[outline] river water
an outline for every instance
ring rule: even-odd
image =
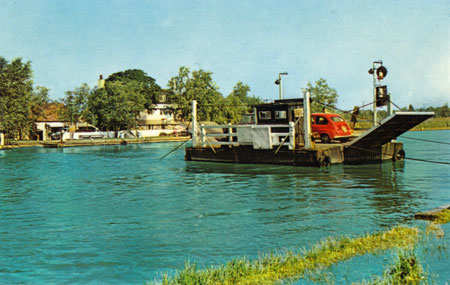
[[[0,152],[0,283],[78,283],[141,284],[146,281],[159,280],[164,272],[172,274],[189,260],[204,266],[218,265],[236,257],[246,256],[252,258],[268,252],[308,247],[327,236],[354,236],[385,229],[401,224],[425,227],[427,222],[413,220],[412,214],[450,203],[450,165],[410,161],[354,166],[344,165],[332,166],[326,169],[259,165],[247,165],[185,162],[182,147],[163,160],[159,159],[180,143],[156,143],[151,144],[68,148],[62,149],[26,148]],[[448,224],[441,226],[446,234],[442,239],[431,238],[422,249],[424,266],[439,284],[450,280],[450,248],[450,228]],[[368,280],[372,274],[380,275],[386,262],[388,255],[358,258],[329,269],[336,277],[335,283]],[[407,157],[446,162],[450,162],[450,146],[402,138]],[[444,142],[450,142],[450,131],[429,131],[425,132],[409,132],[404,136]]]

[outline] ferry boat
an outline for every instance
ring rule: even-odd
[[[394,140],[400,135],[434,115],[434,112],[397,112],[389,116],[367,131],[347,142],[333,143],[317,143],[312,139],[309,91],[304,91],[304,98],[275,100],[274,102],[253,106],[254,118],[252,124],[228,125],[198,125],[196,118],[196,101],[192,102],[193,117],[192,115],[192,147],[185,147],[185,160],[190,161],[201,161],[235,163],[255,163],[300,166],[327,166],[331,164],[347,163],[352,164],[375,163],[387,160],[402,160],[405,156],[402,143]],[[221,128],[227,131],[223,133],[208,133],[209,128]]]

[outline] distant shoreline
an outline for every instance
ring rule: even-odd
[[[178,137],[164,136],[159,137],[140,138],[112,139],[105,139],[73,140],[69,140],[65,142],[55,141],[36,141],[32,140],[14,141],[8,145],[0,146],[0,150],[4,150],[28,147],[37,147],[60,148],[68,147],[87,146],[115,145],[126,144],[152,143],[161,142],[183,142],[188,140],[191,138],[188,136]],[[450,126],[443,127],[421,126],[419,125],[408,131],[431,131],[450,130]],[[363,130],[357,130],[361,133],[370,128],[370,127]]]
[[[60,148],[86,146],[118,145],[150,143],[175,142],[185,142],[191,138],[188,136],[173,137],[167,136],[162,136],[160,137],[139,138],[121,139],[101,139],[79,140],[68,140],[64,142],[58,141],[14,141],[8,145],[0,146],[0,149],[6,150],[11,149],[30,147],[37,147]]]

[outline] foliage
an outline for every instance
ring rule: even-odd
[[[71,122],[71,124],[75,124],[79,122],[83,117],[87,117],[87,112],[88,100],[90,93],[90,87],[85,83],[78,87],[72,91],[66,91],[65,96],[61,101],[64,103],[65,107],[61,109],[60,117],[65,121]]]
[[[112,74],[105,80],[106,84],[117,81],[121,82],[125,84],[132,82],[141,85],[141,90],[139,92],[144,96],[145,100],[144,105],[147,110],[151,110],[152,106],[158,102],[158,95],[161,90],[160,86],[156,84],[155,79],[149,76],[143,71],[139,69],[131,69]]]
[[[315,82],[315,87],[308,81],[307,87],[311,92],[311,98],[313,101],[311,105],[312,112],[322,112],[324,107],[327,108],[328,106],[332,107],[336,107],[336,104],[338,100],[338,95],[336,90],[328,86],[326,79],[321,78]]]
[[[288,251],[283,254],[271,254],[264,256],[257,260],[249,260],[245,258],[232,260],[225,265],[199,270],[195,264],[187,263],[182,271],[179,271],[172,279],[165,275],[162,281],[163,284],[233,284],[241,283],[258,284],[276,283],[282,280],[299,278],[310,271],[319,268],[327,267],[340,261],[346,260],[358,255],[377,252],[393,248],[409,248],[417,242],[419,233],[417,228],[396,227],[388,231],[351,239],[345,237],[338,239],[329,238],[323,241],[308,251],[304,250],[300,253]]]
[[[43,116],[44,114],[44,106],[51,101],[48,95],[49,89],[45,87],[41,86],[37,86],[35,90],[33,90],[30,102],[30,109],[32,125],[31,128],[31,136],[33,137],[37,137],[38,130],[37,130],[35,122],[39,119],[38,118]]]
[[[239,81],[234,87],[232,92],[225,98],[219,91],[219,87],[214,82],[212,76],[212,72],[201,70],[191,72],[189,68],[181,66],[178,75],[170,79],[168,86],[171,94],[169,100],[174,106],[174,112],[177,113],[181,120],[190,120],[191,114],[191,104],[192,100],[197,100],[197,116],[199,121],[214,121],[220,123],[228,122],[235,123],[239,122],[243,114],[249,111],[249,106],[256,104],[262,103],[262,99],[249,95],[250,87],[246,84]]]
[[[177,76],[173,77],[169,80],[168,86],[171,92],[169,100],[175,107],[176,113],[184,120],[190,120],[191,112],[190,108],[192,100],[197,100],[197,107],[198,121],[219,121],[222,117],[221,108],[224,104],[222,94],[218,91],[218,87],[212,79],[212,72],[202,70],[202,69],[190,72],[189,68],[183,66],[179,68],[179,72]]]
[[[133,81],[126,82],[116,81],[106,83],[105,88],[99,89],[94,89],[91,93],[88,100],[88,110],[90,114],[89,122],[104,130],[109,130],[118,131],[124,129],[129,129],[136,126],[138,117],[140,112],[145,110],[145,104],[146,100],[143,94],[143,86],[139,82]]]
[[[227,108],[223,109],[225,119],[232,123],[236,123],[241,121],[242,115],[250,111],[252,105],[255,105],[263,103],[263,100],[257,97],[248,95],[251,90],[249,86],[240,81],[233,87],[233,91],[225,98],[225,104]]]
[[[0,117],[1,127],[6,134],[10,138],[18,137],[20,139],[25,136],[29,136],[33,128],[34,121],[42,111],[38,106],[41,102],[48,100],[48,89],[42,87],[38,87],[36,92],[33,92],[32,71],[30,62],[23,63],[21,58],[16,58],[9,63],[6,59],[0,56]]]
[[[403,111],[407,111],[426,112],[435,112],[435,117],[439,118],[440,117],[450,117],[450,108],[448,107],[448,103],[445,103],[443,106],[439,107],[434,107],[432,106],[420,108],[415,108],[411,105],[410,104],[408,108],[409,109],[405,108],[400,109]]]

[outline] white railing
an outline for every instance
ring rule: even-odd
[[[209,125],[207,126],[202,124],[200,127],[200,142],[203,147],[210,146],[215,146],[228,145],[232,146],[247,145],[255,145],[254,140],[259,138],[252,137],[252,138],[240,141],[243,138],[238,135],[240,129],[249,129],[246,131],[251,133],[251,128],[260,127],[267,128],[268,132],[267,135],[270,136],[270,146],[277,146],[284,145],[289,146],[289,149],[295,149],[295,130],[294,123],[291,122],[287,125],[213,125]],[[228,133],[208,133],[206,129],[215,129],[228,130]],[[277,129],[284,128],[289,129],[289,132],[274,132],[275,127]],[[218,138],[228,138],[227,140],[219,141],[215,140]]]
[[[233,132],[233,128],[235,129],[241,127],[249,127],[245,125],[210,125],[206,126],[202,124],[200,127],[200,134],[201,142],[202,146],[211,145],[239,145],[239,142],[234,142],[234,137],[237,137],[237,133]],[[228,129],[228,133],[208,133],[207,134],[206,129]],[[225,138],[223,137],[228,137],[228,141],[222,141],[208,140],[208,138]]]

